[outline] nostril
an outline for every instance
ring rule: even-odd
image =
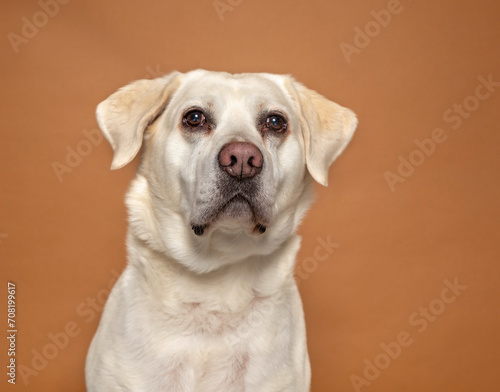
[[[250,143],[240,142],[233,142],[224,146],[219,153],[218,158],[220,168],[232,176],[240,178],[240,179],[253,177],[261,171],[263,164],[263,156],[259,149],[254,145]]]
[[[262,157],[261,155],[257,155],[257,157],[251,155],[247,162],[251,167],[257,168],[261,168],[262,166]]]

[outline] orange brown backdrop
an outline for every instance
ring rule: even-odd
[[[110,172],[111,149],[98,133],[94,112],[97,103],[131,80],[198,68],[239,72],[291,73],[301,82],[358,113],[360,124],[351,145],[332,167],[329,188],[317,187],[317,201],[301,227],[303,246],[298,258],[297,277],[304,302],[313,375],[312,392],[498,391],[500,356],[499,222],[500,70],[500,3],[493,1],[421,1],[401,0],[353,1],[173,0],[134,2],[112,1],[43,0],[37,1],[3,1],[0,7],[1,32],[0,247],[2,337],[0,355],[3,370],[1,391],[84,391],[84,359],[109,289],[125,264],[126,214],[122,199],[134,172],[135,163],[119,171]],[[15,284],[15,325],[8,326],[8,281]],[[8,383],[9,350],[13,342],[16,352],[16,384]]]

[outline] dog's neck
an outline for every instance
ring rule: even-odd
[[[300,246],[300,237],[296,235],[290,238],[277,250],[273,254],[266,256],[256,256],[231,264],[223,266],[216,270],[205,273],[199,273],[191,271],[169,255],[157,251],[130,231],[129,236],[129,243],[134,250],[129,256],[129,268],[134,268],[143,275],[145,287],[159,302],[172,304],[177,298],[182,298],[182,304],[202,304],[209,309],[218,310],[236,311],[246,306],[255,300],[280,296],[295,284],[293,275],[296,255]]]

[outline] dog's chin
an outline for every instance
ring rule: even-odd
[[[220,230],[237,232],[241,230],[251,234],[263,234],[266,230],[267,220],[257,215],[252,205],[247,199],[240,195],[237,195],[228,201],[227,203],[220,207],[218,211],[215,211],[215,219],[208,223],[196,224],[192,225],[192,229],[196,235],[200,236],[204,234],[209,230]]]
[[[220,211],[218,215],[219,220],[223,220],[226,219],[235,221],[235,223],[240,223],[249,222],[255,220],[255,215],[250,202],[241,196],[236,196],[223,206]]]

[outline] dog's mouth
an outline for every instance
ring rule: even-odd
[[[247,198],[240,194],[237,194],[225,203],[220,209],[219,215],[222,214],[229,216],[229,217],[237,219],[243,216],[256,216],[251,203]]]
[[[205,212],[205,218],[203,223],[191,223],[191,227],[193,231],[197,236],[201,236],[204,234],[211,224],[218,220],[223,220],[227,219],[236,222],[240,222],[246,225],[253,226],[253,231],[256,233],[262,234],[266,231],[267,221],[266,214],[257,204],[252,202],[248,197],[241,193],[238,193],[228,200],[213,208]]]

